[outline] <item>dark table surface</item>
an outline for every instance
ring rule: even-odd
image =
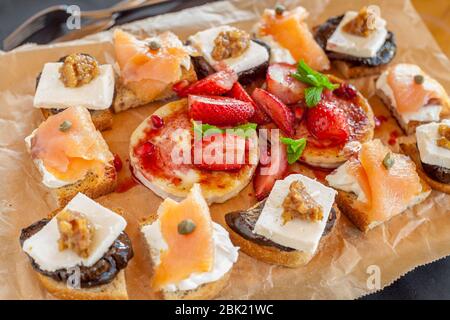
[[[365,297],[362,299],[450,299],[450,257],[432,263],[418,268],[410,272],[380,292]],[[65,3],[61,0],[0,0],[0,41],[2,42],[4,38],[16,28],[24,20],[38,11],[52,5]],[[117,2],[117,0],[70,0],[67,4],[74,4],[79,5],[82,10],[99,9],[107,7]],[[181,5],[176,7],[177,9],[207,2],[200,0],[184,0]]]

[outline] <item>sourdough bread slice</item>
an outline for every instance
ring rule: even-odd
[[[104,131],[110,129],[111,129],[113,122],[113,115],[110,109],[107,109],[103,110],[89,110],[91,115],[92,120],[96,129],[100,131]],[[44,116],[45,120],[46,119],[54,114],[50,109],[41,108],[41,111]],[[61,111],[63,110],[62,108]]]

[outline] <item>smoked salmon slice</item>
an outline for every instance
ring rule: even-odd
[[[381,141],[377,139],[363,144],[359,154],[359,161],[354,161],[351,170],[357,178],[363,190],[368,197],[368,203],[360,203],[360,209],[366,211],[371,221],[387,221],[392,217],[402,212],[412,203],[413,199],[423,192],[423,187],[413,162],[409,157],[400,154],[390,153],[393,160],[393,165],[388,169],[383,165],[383,161],[386,155],[391,152],[389,148],[383,145]]]
[[[417,112],[421,107],[425,106],[434,100],[442,104],[448,104],[448,96],[444,88],[434,79],[425,74],[421,68],[416,65],[408,64],[398,64],[389,69],[387,81],[390,87],[391,87],[395,97],[397,110],[401,113],[406,112]],[[414,77],[420,75],[424,79],[422,84],[416,83]]]
[[[317,43],[314,38],[305,21],[304,21],[308,15],[307,11],[303,7],[299,7],[290,11],[286,11],[281,15],[277,15],[274,10],[266,9],[263,14],[261,27],[260,31],[263,36],[269,35],[273,37],[275,41],[285,48],[289,50],[292,56],[298,61],[303,60],[315,70],[326,70],[330,68],[330,62],[324,51]]]
[[[35,131],[31,140],[31,154],[33,158],[41,160],[48,171],[59,179],[65,181],[76,181],[82,179],[87,172],[91,171],[100,175],[104,173],[105,165],[113,160],[113,156],[99,131],[97,131],[91,119],[91,115],[87,109],[83,107],[70,107],[63,111],[50,117],[41,124]],[[66,125],[66,130],[60,129],[64,122]]]
[[[202,195],[200,185],[195,183],[188,196],[184,200],[179,203],[169,198],[164,201],[158,210],[158,217],[162,236],[167,245],[167,250],[161,252],[160,258],[160,262],[156,268],[153,279],[152,284],[155,288],[160,289],[166,285],[171,284],[176,284],[183,280],[188,278],[192,273],[201,273],[211,271],[214,263],[214,247],[212,223],[208,206]],[[191,220],[195,225],[195,230],[189,234],[179,234],[178,227],[181,221]]]

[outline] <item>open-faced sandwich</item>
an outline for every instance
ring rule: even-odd
[[[256,38],[264,42],[270,48],[271,56],[271,63],[286,63],[293,64],[298,61],[303,60],[315,70],[326,70],[330,68],[330,62],[324,51],[315,40],[305,21],[309,14],[303,7],[298,7],[292,10],[288,11],[281,5],[277,5],[275,9],[268,9],[264,10],[261,20],[255,27],[255,34]]]
[[[204,30],[197,33],[189,37],[187,42],[191,49],[192,60],[196,71],[199,78],[203,78],[208,75],[226,68],[232,70],[238,74],[240,83],[249,83],[259,78],[263,78],[269,63],[269,51],[267,47],[250,38],[252,37],[246,31],[230,26],[225,25]]]
[[[117,112],[143,105],[160,100],[164,100],[173,97],[175,94],[172,89],[173,85],[183,80],[190,82],[195,81],[196,76],[188,51],[176,35],[169,31],[141,40],[130,34],[117,28],[114,33],[114,45],[116,58],[120,71],[120,76],[116,88],[116,95],[113,104],[114,110]]]
[[[107,64],[101,66],[95,58],[87,54],[76,53],[62,58],[59,62],[51,63],[46,63],[37,80],[37,86],[33,104],[35,108],[40,108],[45,118],[58,113],[69,107],[85,107],[90,111],[95,127],[101,131],[111,128],[113,119],[110,109],[113,100],[115,87],[115,78],[113,67]]]
[[[340,212],[334,202],[336,191],[318,182],[300,174],[288,175],[284,180],[277,180],[268,198],[248,210],[229,213],[225,218],[233,242],[244,252],[249,255],[265,262],[290,267],[296,267],[307,264],[315,255],[320,243],[331,230]]]
[[[400,144],[402,151],[408,155],[415,163],[420,177],[426,181],[433,189],[450,194],[450,120],[443,120],[442,122],[436,123],[431,123],[418,126],[415,133],[415,141],[410,141],[406,140]]]
[[[349,160],[325,178],[330,186],[338,190],[337,203],[341,211],[362,231],[367,231],[425,200],[432,190],[425,181],[421,179],[417,172],[414,162],[407,156],[391,152],[379,139],[363,143],[357,156]]]
[[[63,207],[80,191],[93,199],[114,191],[116,184],[116,171],[113,164],[114,158],[100,132],[96,130],[88,110],[83,107],[69,107],[63,111],[49,117],[29,136],[24,140],[34,162],[42,176],[42,183],[50,189],[51,193],[55,198],[59,207]]]
[[[408,134],[412,134],[418,125],[430,122],[437,122],[441,119],[450,117],[450,98],[440,83],[428,75],[417,65],[403,63],[397,64],[389,68],[381,74],[376,83],[377,94],[389,108],[403,130]]]
[[[188,98],[172,102],[155,111],[151,116],[144,120],[131,136],[130,149],[130,163],[136,178],[143,184],[162,198],[170,197],[176,200],[180,200],[184,198],[195,183],[199,183],[202,188],[204,197],[208,203],[221,203],[237,195],[251,180],[258,162],[258,142],[255,124],[248,122],[254,115],[254,107],[251,103],[227,97],[217,96],[207,96],[191,94]],[[203,88],[203,84],[212,78],[204,78],[186,90],[195,89],[196,84]]]
[[[238,258],[238,248],[234,247],[230,240],[228,233],[223,227],[211,220],[208,206],[202,195],[200,184],[194,184],[188,196],[179,203],[169,198],[164,201],[158,209],[157,216],[142,224],[141,231],[145,240],[148,245],[154,271],[152,281],[152,288],[160,292],[163,298],[168,300],[181,299],[212,299],[227,285],[234,264]]]
[[[310,68],[305,62],[301,61],[298,66],[283,64],[273,64],[269,67],[267,75],[267,91],[259,88],[254,90],[252,96],[258,106],[266,112],[285,136],[296,140],[305,138],[308,142],[302,154],[297,160],[312,166],[326,168],[335,168],[347,160],[346,148],[356,142],[362,143],[372,139],[374,132],[374,116],[371,108],[366,99],[351,85],[345,83],[335,77],[322,74]]]
[[[52,216],[38,221],[23,229],[20,236],[20,241],[23,251],[28,255],[33,269],[37,272],[38,278],[47,291],[57,298],[64,299],[88,300],[95,299],[128,299],[124,270],[133,255],[133,251],[130,239],[124,231],[127,224],[124,218],[110,210],[100,205],[83,194],[79,193],[63,209]]]
[[[363,7],[359,12],[353,11],[348,11],[343,15],[331,18],[321,25],[315,28],[315,39],[326,52],[329,58],[339,71],[347,78],[354,78],[379,74],[395,56],[396,52],[396,45],[394,36],[392,32],[386,29],[386,21],[380,17],[380,8],[376,6]]]

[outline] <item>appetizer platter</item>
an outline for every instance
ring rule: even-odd
[[[450,254],[447,240],[450,227],[450,117],[449,78],[442,83],[420,60],[403,59],[403,35],[384,1],[357,1],[344,10],[339,5],[320,11],[309,3],[232,1],[207,5],[218,12],[227,12],[228,23],[209,22],[200,7],[160,17],[172,22],[195,12],[206,21],[201,28],[193,22],[187,27],[139,22],[61,48],[53,47],[34,67],[32,91],[27,87],[27,133],[22,137],[24,165],[32,183],[26,187],[39,189],[32,201],[41,203],[17,223],[20,248],[15,254],[27,272],[26,285],[37,295],[62,299],[354,298],[382,288],[367,285],[367,268],[374,265],[386,272],[383,287],[412,268]],[[250,3],[259,10],[248,9]]]

